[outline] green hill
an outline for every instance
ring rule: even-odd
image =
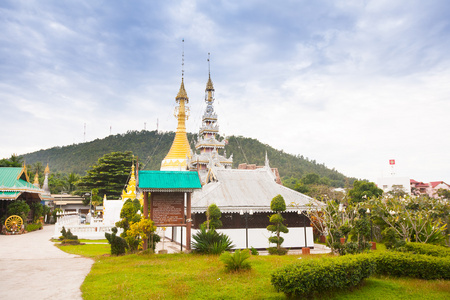
[[[141,169],[159,170],[161,162],[169,150],[175,136],[175,132],[160,133],[142,130],[144,131],[130,131],[125,134],[112,135],[103,139],[99,139],[89,142],[48,149],[22,155],[28,164],[33,164],[41,161],[44,165],[48,162],[52,172],[69,173],[73,172],[82,175],[104,154],[116,151],[132,151],[139,159]],[[233,154],[233,167],[237,168],[238,164],[245,163],[263,165],[266,151],[272,167],[278,168],[281,177],[291,177],[300,178],[307,173],[314,173],[330,179],[332,186],[343,187],[347,181],[352,180],[335,170],[327,168],[324,164],[319,164],[314,161],[299,155],[288,154],[262,143],[255,139],[238,136],[230,136],[225,149],[227,156]],[[194,142],[197,138],[197,134],[188,134],[188,138],[191,144],[191,149],[194,149]]]

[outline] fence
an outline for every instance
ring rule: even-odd
[[[67,230],[69,230],[80,239],[105,239],[105,232],[112,233],[112,229],[115,225],[105,225],[101,222],[102,220],[96,218],[92,220],[91,224],[81,224],[81,220],[79,216],[76,212],[66,212],[62,213],[57,213],[57,221],[55,224],[55,229],[53,237],[54,239],[58,239],[61,235],[61,231],[63,227]],[[124,230],[118,227],[118,235]]]

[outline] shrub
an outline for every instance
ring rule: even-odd
[[[373,254],[373,260],[376,264],[376,272],[379,274],[401,277],[409,277],[423,279],[450,279],[450,257],[435,257],[428,255],[388,251],[375,254]]]
[[[269,237],[269,243],[273,243],[277,245],[277,251],[271,251],[274,253],[283,253],[281,246],[284,240],[280,235],[280,233],[288,233],[289,231],[287,227],[283,223],[284,219],[281,214],[281,212],[286,210],[286,206],[284,198],[279,194],[272,199],[271,204],[271,210],[275,211],[276,213],[270,216],[270,221],[274,225],[268,225],[266,229],[276,235]],[[269,253],[271,253],[269,249]]]
[[[406,242],[400,239],[400,237],[394,228],[390,227],[387,227],[382,233],[383,238],[383,242],[384,242],[387,249],[392,249],[399,248],[404,246]]]
[[[421,254],[434,256],[439,257],[450,257],[450,248],[442,246],[428,244],[418,243],[414,243],[410,242],[412,243],[406,243],[403,248],[407,251],[410,252],[417,254]]]
[[[17,215],[21,217],[25,223],[27,219],[28,213],[30,212],[30,208],[28,204],[23,200],[19,200],[17,201],[13,201],[8,205],[7,210],[7,215],[9,216],[13,215]]]
[[[62,236],[59,238],[62,240],[78,240],[78,238],[77,236],[72,234],[70,230],[70,228],[67,232],[65,228],[63,225],[61,232]]]
[[[250,248],[251,254],[257,256],[255,255],[259,255],[259,252],[253,247]]]
[[[267,249],[269,254],[272,255],[286,255],[288,251],[288,249],[284,248],[270,247],[268,248]]]
[[[125,254],[126,250],[127,248],[128,250],[128,245],[126,241],[124,239],[117,235],[118,230],[116,226],[112,228],[112,233],[105,233],[105,236],[111,246],[111,254],[114,255],[121,255]]]
[[[156,229],[156,226],[154,226],[154,222],[150,219],[143,218],[138,222],[134,223],[130,223],[130,229],[126,231],[126,236],[125,240],[127,241],[129,245],[131,250],[134,251],[138,249],[143,249],[143,245],[145,240],[147,240],[147,244],[152,250],[154,253],[156,243],[160,241],[160,237],[155,233]]]
[[[357,254],[359,255],[341,256],[333,258],[326,258],[319,260],[308,260],[301,263],[288,265],[275,271],[271,276],[271,283],[277,290],[285,293],[288,297],[293,296],[300,297],[311,297],[316,293],[351,287],[359,284],[363,279],[368,277],[374,272],[375,266],[374,260],[370,259],[370,254]]]
[[[29,232],[38,230],[38,229],[42,228],[42,224],[40,222],[38,223],[34,223],[26,225],[26,231]]]
[[[221,255],[219,259],[225,264],[225,267],[227,271],[234,271],[247,270],[251,269],[251,265],[250,264],[247,260],[251,255],[249,250],[247,249],[243,249],[245,250],[237,250],[232,254],[228,253],[230,252],[225,252]]]
[[[61,245],[79,245],[80,243],[80,241],[78,240],[68,239],[64,239],[61,241]]]
[[[217,229],[221,228],[223,225],[221,219],[220,221],[221,216],[221,212],[219,208],[216,204],[211,204],[207,209],[206,213],[207,219],[203,224],[208,228],[212,228]]]
[[[193,235],[194,242],[192,242],[192,248],[194,252],[205,254],[221,254],[222,252],[231,250],[234,246],[228,236],[222,233],[216,232],[213,228],[207,231],[206,226],[202,225],[199,232]]]

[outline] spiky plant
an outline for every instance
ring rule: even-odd
[[[202,225],[199,232],[193,236],[192,248],[194,252],[198,253],[207,254],[220,254],[225,251],[231,250],[234,246],[231,241],[227,235],[222,233],[218,233],[214,228],[207,230],[205,226]]]
[[[225,264],[225,267],[227,271],[234,271],[247,270],[251,269],[251,264],[247,261],[246,261],[251,255],[249,249],[245,249],[243,250],[237,250],[232,254],[229,253],[231,252],[225,252],[221,255],[219,259]]]

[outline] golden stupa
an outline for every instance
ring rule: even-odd
[[[191,151],[187,137],[186,130],[186,121],[189,117],[189,108],[186,106],[189,101],[184,85],[184,79],[182,78],[180,89],[176,97],[176,101],[179,105],[175,109],[174,115],[178,120],[178,124],[176,134],[172,145],[169,152],[164,159],[161,164],[161,171],[182,171],[187,170],[188,166],[188,161],[191,157]]]

